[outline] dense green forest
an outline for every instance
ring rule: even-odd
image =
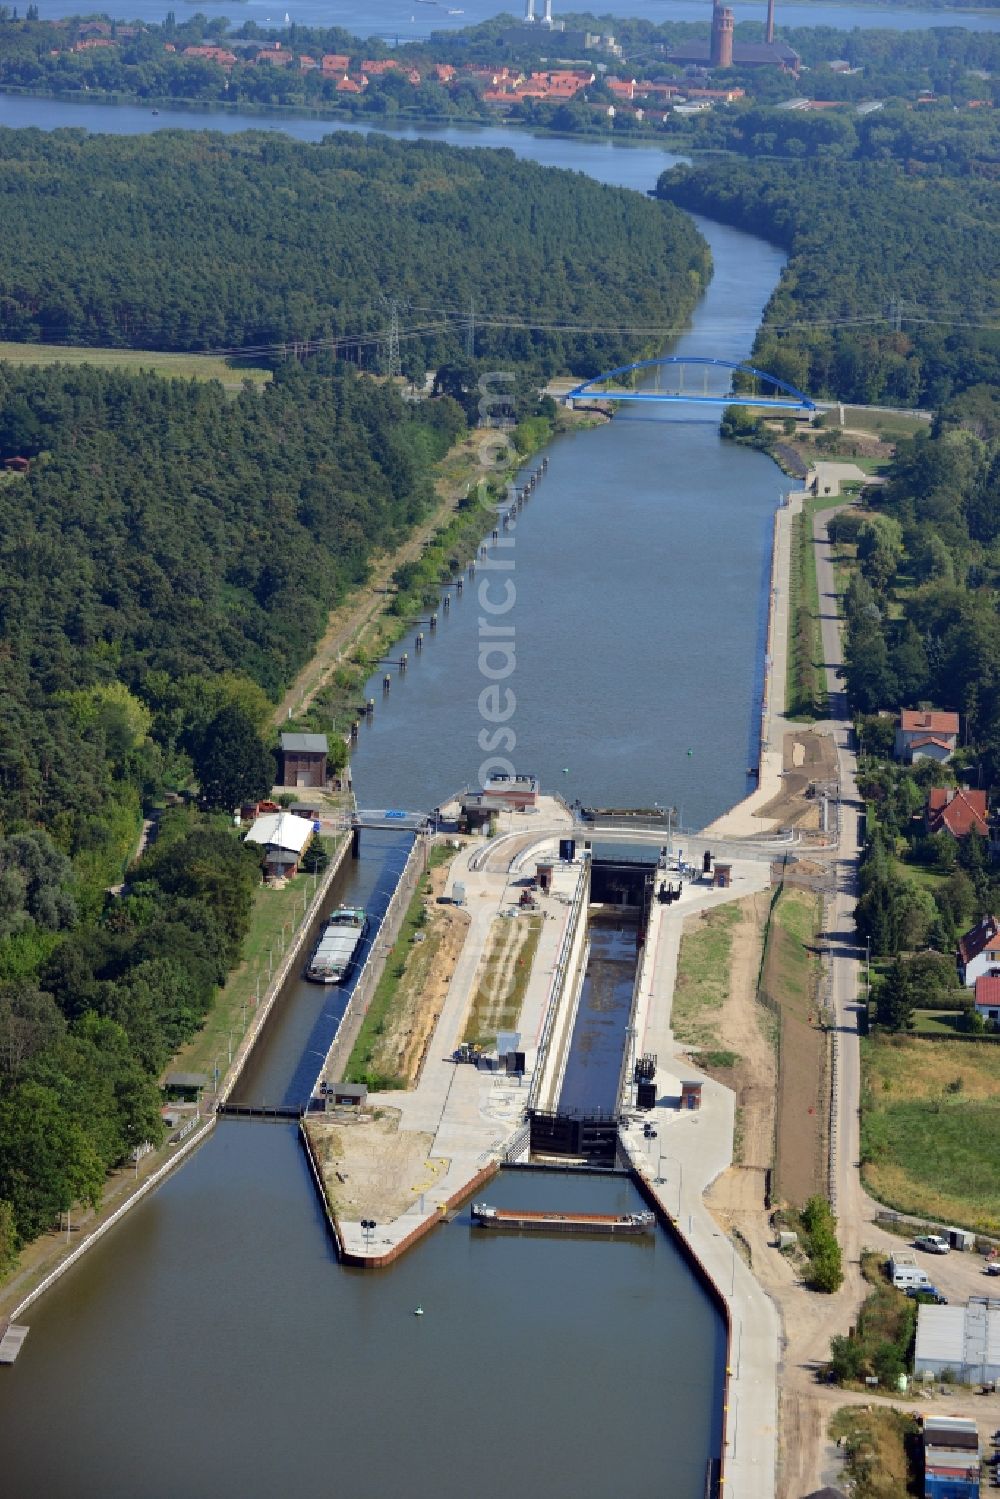
[[[997,225],[1000,190],[990,182],[964,177],[931,177],[888,163],[814,162],[784,165],[761,161],[675,168],[660,176],[659,192],[670,201],[769,238],[789,251],[789,259],[754,344],[754,363],[815,395],[833,396],[847,402],[937,406],[959,390],[1000,379]]]
[[[366,576],[371,555],[407,535],[433,504],[436,464],[477,419],[477,376],[503,359],[523,440],[552,405],[538,397],[538,369],[631,347],[618,334],[547,334],[503,326],[477,330],[475,359],[466,354],[465,298],[476,295],[478,316],[561,323],[675,321],[692,305],[707,266],[704,244],[684,215],[574,175],[521,167],[512,156],[349,137],[306,148],[268,135],[226,139],[188,133],[136,140],[5,132],[0,139],[4,234],[0,246],[0,303],[4,332],[174,346],[272,344],[273,381],[227,393],[220,385],[80,366],[0,367],[0,461],[16,457],[18,472],[0,472],[0,1225],[0,1265],[76,1200],[97,1198],[107,1169],[160,1132],[158,1078],[167,1058],[199,1027],[241,949],[261,868],[228,823],[234,803],[271,787],[274,702],[313,649],[333,604]],[[432,327],[427,339],[402,341],[413,374],[437,361],[434,396],[407,402],[397,383],[369,377],[344,359],[343,329],[385,329],[384,293],[413,298],[400,320]],[[194,793],[201,799],[160,816],[158,840],[114,893],[135,850],[141,808],[166,791]],[[405,586],[428,587],[449,559],[432,546]],[[332,347],[307,355],[291,345],[326,334]]]
[[[878,991],[878,1022],[893,1030],[909,1025],[915,1007],[961,1010],[961,1029],[981,1028],[969,1005],[969,994],[956,988],[953,955],[959,935],[1000,903],[1000,878],[990,860],[986,839],[974,833],[958,841],[946,833],[929,834],[922,816],[929,788],[938,785],[996,786],[1000,780],[1000,623],[1000,414],[994,385],[969,391],[941,410],[930,433],[900,442],[887,485],[869,500],[875,512],[845,511],[831,522],[831,535],[855,557],[845,597],[845,676],[859,736],[859,788],[869,809],[869,835],[862,863],[857,925],[875,957],[897,959]],[[949,764],[900,765],[892,759],[897,709],[929,704],[961,714],[961,745]]]
[[[430,505],[432,466],[467,424],[461,407],[448,397],[416,404],[326,358],[278,368],[273,383],[227,398],[221,386],[69,367],[0,369],[0,449],[34,456],[29,474],[0,476],[0,882],[0,1264],[76,1199],[97,1197],[105,1171],[138,1144],[160,1139],[158,1075],[169,1055],[198,1027],[241,948],[260,865],[224,826],[194,810],[167,813],[124,898],[105,897],[134,849],[141,803],[167,786],[186,787],[195,776],[208,803],[232,806],[234,767],[258,795],[274,781],[268,745],[273,698],[308,654],[334,601],[363,576],[372,546],[393,544]]]
[[[470,305],[478,311],[477,353],[484,358],[591,372],[627,358],[633,345],[612,332],[556,332],[554,328],[675,323],[696,301],[707,267],[707,249],[687,216],[569,172],[547,171],[508,154],[340,133],[315,146],[271,134],[225,136],[181,131],[134,137],[8,130],[0,132],[0,338],[185,350],[249,348],[372,334],[388,326],[387,296],[401,300],[405,326],[428,330],[402,342],[404,369],[418,375],[463,351]]]

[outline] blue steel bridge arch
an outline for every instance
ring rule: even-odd
[[[649,359],[622,366],[586,380],[567,392],[565,399],[569,401],[586,397],[610,399],[618,401],[722,405],[740,404],[789,410],[816,411],[816,404],[808,396],[787,382],[745,363],[710,357],[673,355]],[[723,396],[691,393],[667,394],[650,391],[622,391],[606,392],[594,388],[605,382],[643,370],[671,365],[717,367],[756,377],[766,381],[784,395],[767,397],[733,394]]]

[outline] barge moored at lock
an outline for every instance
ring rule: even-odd
[[[305,978],[313,983],[329,985],[341,983],[366,935],[368,923],[365,911],[359,907],[340,906],[326,922],[304,974]]]
[[[472,1205],[471,1214],[473,1227],[495,1230],[564,1234],[592,1234],[615,1237],[627,1236],[632,1237],[653,1234],[656,1223],[655,1213],[649,1211],[620,1214],[543,1212],[497,1208],[482,1203]]]

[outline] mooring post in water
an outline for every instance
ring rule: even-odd
[[[356,743],[358,739],[360,725],[358,720],[354,720],[351,726],[350,735],[352,743]]]
[[[456,588],[458,593],[462,594],[464,587],[464,581],[460,576],[456,581]]]
[[[418,632],[415,639],[415,649],[418,654],[422,651],[424,637],[422,632]]]
[[[450,609],[450,594],[445,594],[443,598],[443,610],[446,614]]]
[[[437,625],[437,614],[433,612],[429,619],[429,623],[431,631],[436,631]]]
[[[356,822],[352,825],[352,839],[351,852],[353,860],[360,858],[361,836],[361,825]]]
[[[383,678],[383,693],[388,695],[391,685],[391,674],[386,673]]]
[[[365,710],[366,715],[370,720],[374,715],[375,707],[375,703],[374,699],[370,698],[367,701]]]

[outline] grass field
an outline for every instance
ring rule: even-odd
[[[865,1039],[862,1044],[862,1158],[864,1183],[874,1197],[902,1212],[987,1232],[1000,1232],[1000,1177],[995,1166],[1000,1157],[1000,1047],[990,1044],[882,1037]]]
[[[230,363],[227,359],[214,355],[180,354],[151,351],[0,342],[0,361],[19,366],[62,364],[85,365],[134,373],[142,371],[170,378],[218,380],[225,386],[238,389],[246,378],[260,384],[270,381],[271,371],[250,365]]]
[[[716,1014],[729,995],[731,942],[731,930],[740,920],[740,911],[733,903],[714,908],[695,919],[698,925],[685,931],[681,939],[672,1012],[672,1024],[677,1040],[711,1050],[719,1050],[721,1040],[715,1029]]]
[[[463,1040],[489,1047],[495,1045],[498,1031],[516,1031],[544,920],[540,915],[514,919],[498,918],[493,924],[463,1036]]]
[[[876,411],[866,407],[846,406],[845,410],[845,427],[874,434],[889,440],[912,435],[917,431],[928,430],[930,424],[927,418],[903,412],[897,413]],[[826,429],[836,429],[840,427],[839,413],[836,408],[822,415],[820,425]]]

